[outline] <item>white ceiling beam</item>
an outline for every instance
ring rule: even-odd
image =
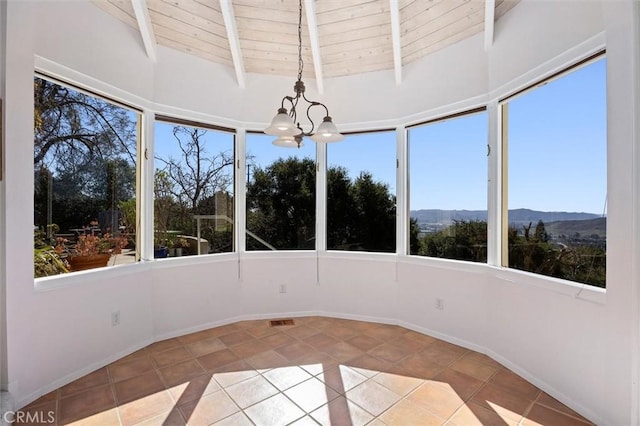
[[[133,8],[143,42],[147,55],[153,62],[157,62],[156,41],[146,0],[131,0]]]
[[[494,36],[495,12],[495,0],[485,0],[485,9],[484,32],[484,48],[485,52],[489,51],[493,43]]]
[[[236,76],[239,87],[245,89],[245,71],[237,28],[231,0],[220,0],[221,9],[229,43]]]
[[[391,28],[391,33],[393,48],[393,52],[395,76],[396,85],[400,85],[402,82],[402,61],[400,23],[400,16],[398,0],[390,0]]]
[[[311,49],[318,92],[324,94],[323,76],[322,61],[320,51],[319,35],[314,0],[305,0],[305,9]]]

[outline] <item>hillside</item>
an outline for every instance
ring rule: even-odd
[[[585,220],[570,220],[545,223],[545,228],[548,234],[557,237],[561,235],[572,236],[578,233],[583,237],[588,237],[594,235],[598,235],[601,239],[606,237],[606,217],[598,217],[600,218]]]
[[[462,220],[467,221],[474,220],[487,221],[487,210],[453,210],[425,209],[423,210],[414,210],[409,213],[411,217],[417,219],[419,225],[449,225],[455,220]],[[550,222],[581,221],[600,218],[599,216],[591,213],[573,212],[546,212],[527,209],[515,209],[509,211],[509,223],[517,226],[531,222],[535,225],[540,219],[546,224]]]

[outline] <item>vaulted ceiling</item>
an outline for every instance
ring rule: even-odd
[[[321,91],[323,78],[328,78],[382,70],[394,70],[397,84],[402,82],[402,66],[483,31],[485,35],[485,49],[491,48],[494,24],[520,0],[303,0],[302,54],[305,67],[303,76],[317,79]],[[296,76],[298,67],[298,0],[94,0],[94,4],[139,31],[148,55],[155,61],[156,46],[160,45],[186,52],[208,60],[234,67],[239,86],[244,86],[245,73],[261,73]]]

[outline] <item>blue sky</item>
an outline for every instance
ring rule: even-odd
[[[601,60],[509,100],[509,208],[528,208],[536,210],[604,213],[606,193],[606,60]],[[487,206],[487,144],[488,118],[484,112],[409,129],[410,209],[452,209],[485,210]],[[371,172],[375,180],[386,183],[394,195],[396,188],[396,144],[394,131],[347,135],[344,141],[328,145],[328,165],[345,167],[353,179],[364,171]],[[274,137],[247,133],[247,150],[258,166],[265,167],[279,158],[298,157],[315,159],[315,143],[308,139],[301,149],[275,147],[271,143]],[[170,124],[157,124],[156,129],[156,154],[167,155],[175,151]],[[232,139],[229,134],[209,131],[211,143],[218,149],[230,149]],[[339,127],[339,117],[334,119]]]

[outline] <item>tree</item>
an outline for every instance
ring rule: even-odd
[[[131,114],[125,109],[96,97],[88,95],[43,79],[34,78],[34,129],[35,133],[34,148],[34,165],[38,166],[42,163],[53,164],[55,169],[60,170],[90,161],[95,156],[106,158],[120,156],[135,164],[137,138],[136,123]]]
[[[288,159],[280,159],[265,168],[254,168],[253,175],[253,181],[247,184],[247,230],[264,240],[277,249],[293,249],[304,248],[313,249],[315,245],[315,162],[308,158],[300,160],[292,157]],[[266,247],[254,238],[248,238],[247,243],[248,247],[262,250]]]
[[[355,207],[355,211],[350,213],[355,221],[351,244],[355,244],[354,248],[360,250],[391,252],[395,252],[396,240],[395,218],[396,212],[396,201],[386,184],[374,181],[372,175],[367,172],[362,172],[353,184],[350,191],[351,202]]]
[[[253,167],[253,180],[247,185],[247,229],[277,249],[314,248],[315,235],[315,162],[307,158],[301,160],[291,158],[278,160],[265,168]],[[332,249],[382,251],[390,252],[395,251],[396,230],[395,225],[395,197],[390,193],[387,185],[373,180],[372,174],[365,172],[352,181],[344,167],[332,167],[327,170],[327,248]],[[265,245],[249,235],[246,243],[250,249],[265,249]],[[417,246],[417,224],[415,224],[411,236],[412,247]]]
[[[135,115],[121,107],[103,100],[39,78],[34,78],[34,171],[36,183],[34,194],[36,224],[43,228],[55,222],[64,230],[80,227],[97,218],[102,211],[112,210],[111,218],[117,217],[117,203],[135,196],[136,156],[137,135]],[[118,223],[108,219],[110,228]]]
[[[476,221],[454,220],[453,224],[438,232],[426,235],[421,241],[421,247],[419,254],[426,256],[480,262],[486,262],[487,256],[487,224],[483,221]]]
[[[198,203],[204,198],[213,196],[216,192],[228,190],[233,183],[233,153],[226,152],[210,153],[207,148],[205,138],[207,130],[192,127],[176,126],[172,130],[180,153],[178,158],[173,157],[165,158],[158,156],[154,157],[163,164],[162,168],[166,173],[172,184],[169,190],[178,200],[186,200],[192,213],[198,213]]]

